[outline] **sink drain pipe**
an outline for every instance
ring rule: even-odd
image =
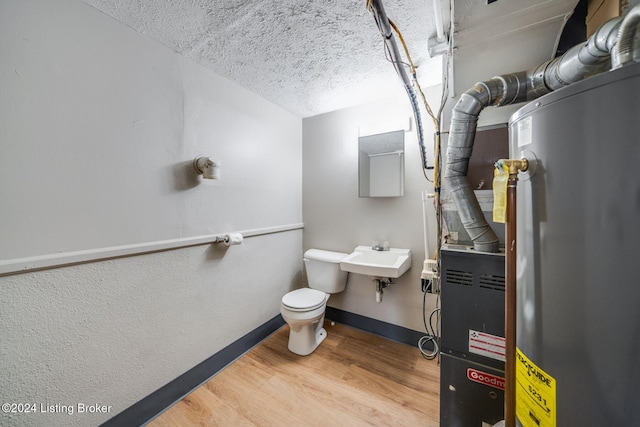
[[[393,283],[391,278],[375,278],[373,279],[376,285],[376,300],[377,304],[382,302],[383,294],[383,290],[392,283]]]

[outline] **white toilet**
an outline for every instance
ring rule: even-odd
[[[288,347],[291,352],[304,356],[313,352],[326,337],[326,331],[323,326],[326,306],[330,294],[342,292],[346,286],[348,272],[340,270],[340,260],[349,254],[315,249],[310,249],[304,253],[304,261],[309,288],[303,288],[292,291],[283,296],[281,306],[281,315],[290,327],[290,333]]]

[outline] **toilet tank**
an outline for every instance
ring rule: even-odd
[[[316,249],[309,249],[304,254],[304,260],[309,288],[319,290],[330,294],[342,292],[346,288],[347,277],[348,273],[340,269],[340,260],[349,254],[344,253],[328,251]]]

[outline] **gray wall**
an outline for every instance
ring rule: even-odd
[[[422,207],[422,190],[433,192],[433,185],[422,175],[415,127],[412,122],[411,131],[405,132],[405,196],[390,198],[358,198],[358,134],[379,133],[402,129],[407,126],[412,115],[408,98],[399,85],[397,98],[303,119],[303,214],[305,223],[304,249],[315,248],[350,253],[357,245],[370,245],[374,241],[389,241],[392,247],[411,249],[413,261],[411,269],[394,284],[385,289],[383,303],[376,304],[374,284],[368,277],[350,273],[346,291],[332,296],[328,302],[330,306],[419,331],[424,331],[422,316],[422,294],[420,286],[420,276],[425,258]],[[430,252],[435,248],[435,216],[432,202],[429,200],[428,213]],[[433,126],[429,120],[424,120],[428,153],[433,154]],[[438,99],[439,89],[433,88],[426,92],[431,103]],[[435,299],[430,294],[427,304],[427,314],[434,307]],[[428,176],[432,180],[432,171]]]
[[[302,224],[302,120],[120,24],[77,0],[7,0],[0,2],[0,263],[5,273],[13,267],[65,256],[99,257],[113,247],[125,250],[156,242],[235,231]],[[6,275],[0,279],[0,402],[76,406],[75,414],[0,414],[0,425],[35,426],[84,426],[100,424],[278,314],[282,295],[301,284],[302,230],[291,231],[246,238],[242,245],[227,247],[204,245],[38,271]],[[198,155],[209,155],[222,162],[222,180],[205,182],[192,174],[190,162]],[[112,405],[108,414],[77,414],[77,403]]]

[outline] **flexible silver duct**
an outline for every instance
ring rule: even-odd
[[[613,58],[613,68],[618,68],[628,63],[633,61],[633,57],[636,46],[634,46],[634,42],[637,29],[640,24],[640,3],[629,11],[621,25],[618,34],[618,45]]]
[[[444,175],[447,191],[451,196],[459,214],[462,223],[474,243],[474,250],[484,252],[499,252],[499,239],[486,220],[467,178],[468,166],[473,147],[479,113],[487,106],[501,106],[531,100],[605,70],[610,66],[610,58],[618,39],[618,31],[622,18],[618,17],[605,23],[584,43],[575,46],[561,56],[526,71],[497,76],[487,81],[477,83],[463,94],[453,109],[447,153],[446,169]]]

